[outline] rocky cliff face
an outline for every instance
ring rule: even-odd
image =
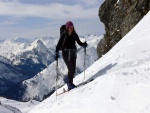
[[[101,6],[99,9],[99,14],[100,20],[104,23],[105,27],[106,34],[105,32],[104,37],[99,43],[97,49],[98,56],[100,57],[109,51],[116,43],[132,29],[143,17],[149,11],[150,7],[150,0],[105,0],[105,1]]]

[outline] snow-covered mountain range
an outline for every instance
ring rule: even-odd
[[[55,52],[56,45],[58,41],[58,38],[46,37],[43,38],[32,41],[34,42],[19,38],[3,41],[4,42],[0,44],[0,49],[2,50],[0,53],[1,57],[1,61],[6,63],[23,72],[26,74],[25,78],[19,79],[18,75],[17,77],[19,81],[16,82],[12,85],[11,83],[11,88],[8,86],[6,91],[1,95],[12,99],[23,101],[27,101],[33,99],[35,99],[41,101],[45,98],[51,94],[52,94],[55,89],[55,85],[56,71],[55,62],[53,56]],[[97,43],[101,40],[103,36],[90,35],[86,37],[86,40],[88,40],[88,44],[86,60],[86,68],[88,67],[95,62],[98,58],[96,51]],[[84,70],[83,65],[84,53],[83,49],[79,46],[77,46],[78,50],[77,69],[76,75],[80,73]],[[66,66],[63,61],[61,57],[59,60],[59,74],[60,74],[59,78],[58,87],[64,85],[63,79],[67,72]],[[85,38],[81,37],[81,41],[85,41]],[[30,78],[32,79],[27,80],[25,79]]]
[[[30,41],[26,41],[22,39],[14,39],[16,40],[10,39],[12,40],[7,40],[3,42],[0,46],[1,52],[0,50],[0,55],[6,59],[9,59],[9,63],[19,68],[23,71],[25,72],[32,77],[33,76],[42,70],[54,60],[53,57],[53,55],[49,50],[43,43],[42,41],[38,39],[31,43],[28,42]]]
[[[17,85],[15,84],[19,84],[24,80],[29,79],[42,70],[54,60],[52,52],[48,50],[48,48],[44,45],[42,41],[38,39],[33,42],[31,42],[27,40],[19,38],[15,39],[1,41],[0,46],[0,87],[0,95],[6,91],[7,90],[15,87]]]

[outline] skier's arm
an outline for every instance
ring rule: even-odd
[[[83,44],[80,40],[78,35],[76,33],[76,40],[79,45],[82,46]]]
[[[89,45],[85,42],[83,44],[80,40],[78,35],[76,33],[76,40],[78,44],[84,48],[85,48]]]

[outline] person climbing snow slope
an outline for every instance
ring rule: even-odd
[[[77,53],[76,42],[81,46],[84,48],[88,47],[87,46],[87,44],[85,41],[84,43],[80,41],[79,37],[75,30],[74,25],[71,21],[67,21],[69,22],[66,22],[66,31],[64,31],[61,35],[56,47],[55,60],[58,60],[59,54],[59,50],[62,50],[62,53],[63,59],[68,69],[67,81],[66,82],[68,87],[68,91],[72,89],[76,88],[76,87],[73,82],[73,80],[76,68],[76,63]]]

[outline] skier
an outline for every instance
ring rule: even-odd
[[[62,50],[62,53],[63,59],[68,69],[68,73],[67,80],[68,91],[72,89],[76,88],[76,87],[73,82],[73,78],[75,73],[76,67],[77,50],[76,46],[76,42],[81,46],[84,48],[88,47],[86,42],[82,43],[80,40],[78,35],[75,30],[73,23],[71,21],[67,21],[69,22],[66,22],[66,32],[65,32],[62,34],[61,34],[60,38],[56,47],[55,60],[58,60],[59,54],[59,50]]]

